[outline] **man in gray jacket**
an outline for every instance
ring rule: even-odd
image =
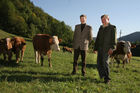
[[[103,25],[100,26],[99,30],[95,43],[94,49],[94,53],[98,52],[97,59],[97,67],[99,74],[100,78],[104,78],[104,82],[107,83],[111,80],[109,76],[109,70],[108,61],[109,55],[111,55],[113,51],[113,48],[114,50],[117,42],[116,33],[116,26],[110,24],[109,21],[109,16],[107,15],[103,15],[102,14],[101,19]]]
[[[74,55],[73,69],[72,74],[76,74],[78,64],[77,61],[80,54],[81,54],[82,64],[82,74],[84,77],[85,73],[86,63],[85,58],[86,60],[86,55],[88,48],[88,46],[91,41],[93,37],[92,36],[92,27],[86,24],[86,15],[81,15],[80,18],[81,24],[76,25],[75,28],[73,40]]]

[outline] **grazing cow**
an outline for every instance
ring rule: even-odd
[[[19,61],[23,62],[23,58],[26,47],[26,43],[24,39],[21,37],[13,37],[11,40],[12,46],[13,46],[12,50],[14,53],[15,55],[16,53],[16,63],[19,63]],[[21,56],[21,57],[20,58],[20,56]]]
[[[49,67],[52,67],[51,60],[50,62],[52,50],[60,51],[59,44],[60,41],[61,43],[61,39],[59,39],[59,41],[57,36],[51,36],[47,34],[38,34],[34,36],[33,39],[33,44],[35,55],[35,61],[36,63],[40,63],[40,55],[41,57],[41,66],[43,66],[43,59],[44,61],[43,55],[47,55],[48,57]]]
[[[113,52],[111,56],[110,54],[111,59],[115,59],[117,61],[118,65],[119,68],[120,60],[124,61],[123,62],[123,68],[126,62],[130,62],[131,57],[132,55],[131,51],[131,47],[132,47],[130,42],[128,41],[120,41],[119,43],[118,41],[116,48]]]
[[[6,57],[8,54],[8,61],[11,61],[12,53],[12,45],[10,41],[12,40],[9,38],[3,38],[5,39],[0,39],[0,56],[2,53],[4,57],[4,61],[6,61],[7,57]]]
[[[63,48],[63,52],[67,52],[65,51],[72,53],[72,49],[64,46]]]

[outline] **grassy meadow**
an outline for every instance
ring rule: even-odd
[[[126,65],[125,68],[122,68],[122,63],[119,68],[115,67],[117,66],[115,63],[115,66],[110,66],[110,75],[112,80],[109,84],[105,84],[104,85],[103,80],[100,80],[98,74],[96,66],[96,55],[92,53],[88,53],[86,63],[87,61],[86,75],[84,78],[81,74],[81,60],[79,57],[78,63],[79,63],[78,67],[78,71],[76,75],[71,75],[73,64],[73,54],[67,52],[63,53],[62,50],[58,52],[53,51],[52,56],[51,63],[52,61],[52,68],[49,68],[48,64],[47,57],[45,57],[44,64],[43,68],[40,64],[35,64],[35,61],[33,48],[32,43],[30,39],[26,39],[27,47],[25,52],[24,61],[23,63],[16,64],[15,61],[15,56],[12,57],[13,61],[11,62],[3,62],[3,57],[1,54],[0,59],[0,93],[140,93],[140,58],[138,57],[133,57],[131,61],[131,63]],[[6,37],[6,35],[1,34],[0,36],[1,37]],[[4,32],[0,30],[0,34]],[[7,36],[11,36],[9,33]]]

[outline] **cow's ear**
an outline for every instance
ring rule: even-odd
[[[51,37],[49,40],[50,45],[51,44],[53,43],[53,39]]]
[[[62,39],[59,39],[59,43],[63,42],[62,41]]]

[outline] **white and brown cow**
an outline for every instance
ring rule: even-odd
[[[56,36],[51,36],[47,34],[38,34],[34,36],[33,39],[33,44],[35,55],[35,63],[38,63],[36,64],[40,63],[40,56],[41,58],[41,66],[43,66],[43,59],[44,61],[43,55],[47,55],[48,57],[49,67],[52,67],[51,60],[50,62],[52,50],[60,51],[59,44],[60,41],[61,43],[61,39],[57,39],[59,38]]]
[[[13,37],[11,40],[12,46],[12,50],[14,53],[15,55],[16,53],[16,63],[19,63],[19,61],[23,62],[23,58],[26,47],[26,43],[24,39],[25,38],[19,37]]]
[[[117,61],[118,65],[118,68],[121,60],[123,63],[123,68],[125,64],[125,63],[129,63],[132,55],[131,50],[131,48],[135,47],[130,45],[132,44],[128,41],[121,41],[117,43],[116,49],[115,49],[110,57],[112,58],[110,59],[115,59]]]
[[[4,61],[6,61],[8,55],[8,61],[11,61],[12,55],[12,46],[11,39],[9,38],[3,38],[5,39],[0,39],[0,56],[2,53],[4,57]]]

